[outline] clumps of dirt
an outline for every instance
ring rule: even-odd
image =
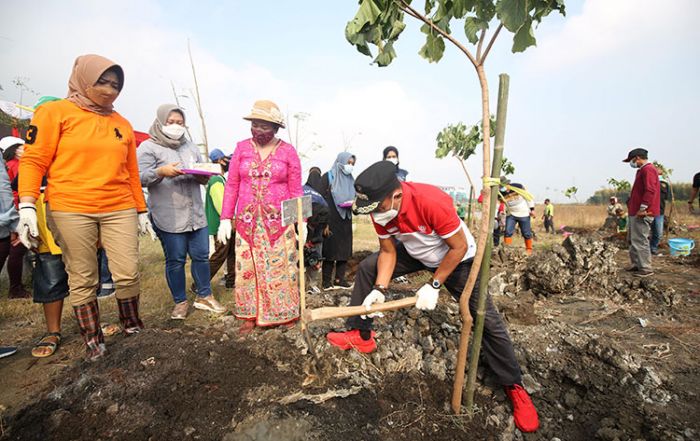
[[[663,374],[642,357],[630,352],[617,343],[598,334],[560,323],[553,322],[535,332],[522,331],[516,334],[518,353],[527,360],[526,364],[538,384],[536,396],[542,418],[541,440],[556,436],[569,440],[674,440],[693,439],[697,430],[690,427],[696,423],[690,415],[697,414],[694,404],[694,393],[678,386],[677,377]],[[688,373],[690,379],[698,373]],[[567,432],[566,438],[560,436]]]
[[[605,242],[577,236],[568,236],[561,245],[554,245],[551,252],[537,253],[527,260],[525,271],[526,284],[534,293],[545,296],[564,293],[574,290],[600,290],[609,291],[613,290],[617,271],[617,265],[615,261],[615,255],[618,249],[614,246]]]

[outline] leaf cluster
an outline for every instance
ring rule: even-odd
[[[466,160],[475,153],[476,149],[483,141],[482,121],[468,128],[464,123],[460,122],[454,125],[449,125],[438,134],[436,139],[437,143],[437,148],[435,152],[436,158],[441,159],[450,155],[458,158],[462,160]],[[495,136],[495,118],[491,115],[490,122],[490,137]]]
[[[356,47],[359,52],[373,58],[373,63],[383,67],[389,65],[396,56],[394,45],[405,28],[404,17],[405,13],[419,19],[416,14],[422,14],[432,24],[447,35],[453,36],[451,26],[457,24],[463,27],[464,36],[472,44],[480,43],[480,34],[488,30],[493,23],[500,24],[513,34],[512,52],[524,52],[528,47],[536,45],[533,27],[554,10],[565,16],[564,0],[424,0],[423,12],[419,12],[412,6],[413,0],[360,0],[358,11],[352,20],[346,25],[345,34],[347,41]],[[430,62],[438,62],[444,54],[445,44],[443,35],[426,22],[421,28],[427,39],[418,53]],[[369,45],[377,47],[377,54],[373,55]]]
[[[607,182],[616,192],[626,192],[630,191],[631,187],[631,183],[627,180],[622,179],[618,180],[614,178],[609,178]]]

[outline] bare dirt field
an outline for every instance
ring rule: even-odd
[[[539,232],[535,254],[528,258],[519,247],[496,249],[493,258],[489,291],[508,325],[524,375],[524,383],[540,413],[541,429],[533,434],[522,434],[513,427],[510,404],[487,368],[480,368],[475,417],[452,415],[449,405],[460,327],[458,305],[444,293],[436,310],[428,313],[412,309],[393,312],[376,321],[379,349],[370,355],[339,351],[325,343],[325,332],[343,327],[342,319],[311,324],[310,331],[319,360],[313,360],[297,327],[260,330],[241,336],[235,318],[195,312],[184,322],[167,321],[171,300],[162,279],[162,253],[156,243],[142,243],[144,333],[130,337],[107,337],[108,356],[94,363],[84,362],[82,342],[68,310],[64,314],[64,343],[53,358],[32,359],[31,345],[43,332],[40,308],[25,300],[0,300],[0,342],[21,346],[19,354],[0,360],[0,440],[421,440],[692,440],[700,438],[700,356],[700,279],[700,254],[671,258],[666,247],[654,261],[656,276],[639,280],[623,269],[629,264],[624,243],[583,226],[568,239]],[[368,224],[358,223],[355,237],[356,253],[350,269],[375,245]],[[308,307],[344,305],[350,300],[347,290],[307,296]],[[392,289],[392,299],[412,294],[427,276],[418,273]],[[700,242],[700,230],[687,231],[697,218],[686,218],[670,236],[691,237]],[[101,304],[105,321],[116,322],[114,299],[104,299]],[[224,303],[231,303],[231,293],[218,285],[214,288]]]

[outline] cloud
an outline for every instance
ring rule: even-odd
[[[555,30],[538,34],[538,47],[528,59],[528,67],[538,71],[549,71],[578,65],[613,54],[629,54],[636,51],[653,56],[655,51],[672,49],[672,45],[693,35],[697,38],[698,32],[694,22],[700,11],[700,3],[695,0],[678,0],[670,2],[660,2],[652,0],[586,0],[579,15],[568,16],[561,27]],[[545,30],[549,22],[544,21],[542,26]]]

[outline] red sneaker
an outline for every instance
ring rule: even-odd
[[[517,428],[522,432],[535,432],[539,426],[539,421],[537,412],[528,394],[522,386],[517,384],[505,387],[506,393],[512,402],[513,408],[514,421]]]
[[[347,350],[353,348],[363,353],[371,353],[376,349],[375,332],[371,331],[371,336],[369,340],[363,340],[358,329],[354,329],[346,332],[331,332],[327,334],[327,339],[330,344],[339,348],[342,350]]]

